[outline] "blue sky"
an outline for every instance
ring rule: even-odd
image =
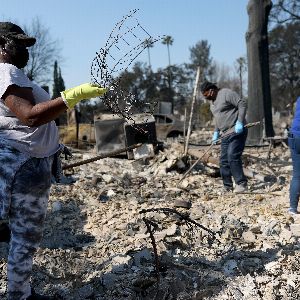
[[[248,24],[247,6],[248,0],[109,0],[105,1],[99,0],[87,0],[83,1],[59,0],[44,1],[38,0],[1,0],[1,8],[0,17],[1,21],[12,21],[19,25],[30,24],[33,18],[38,17],[43,25],[48,28],[52,38],[59,41],[64,60],[61,68],[66,87],[70,87],[90,81],[90,69],[91,63],[97,51],[103,46],[115,24],[132,9],[139,9],[136,16],[145,29],[152,35],[169,35],[173,37],[174,42],[170,49],[172,64],[179,64],[189,62],[189,48],[194,45],[200,40],[207,40],[211,46],[211,57],[219,63],[232,66],[238,57],[246,55],[245,35]],[[151,50],[151,63],[153,68],[166,67],[168,63],[167,47],[157,42]],[[139,56],[138,61],[148,62],[147,50]]]

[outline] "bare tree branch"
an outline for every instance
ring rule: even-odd
[[[300,20],[300,1],[298,0],[273,0],[273,7],[270,14],[270,21],[274,23],[281,24],[289,22],[298,21]]]
[[[29,78],[33,80],[42,85],[48,84],[52,79],[52,70],[55,60],[60,61],[62,56],[60,55],[61,49],[57,40],[53,40],[50,35],[49,30],[41,24],[39,18],[35,18],[29,26],[24,26],[26,33],[36,38],[36,42],[35,45],[29,48],[29,52],[30,58],[25,70]]]

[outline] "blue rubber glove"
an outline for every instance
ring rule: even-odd
[[[238,134],[242,133],[244,128],[243,123],[238,120],[237,119],[235,126],[235,132]]]
[[[214,143],[214,145],[219,138],[219,131],[214,131],[212,139],[212,143]]]

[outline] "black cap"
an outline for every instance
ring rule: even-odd
[[[19,26],[14,24],[10,22],[0,22],[0,37],[6,37],[14,39],[23,44],[24,46],[29,47],[34,45],[36,41],[36,39],[25,34],[25,33]]]
[[[214,83],[207,81],[205,81],[201,84],[200,89],[202,93],[203,93],[208,90],[211,89],[217,89],[216,83]]]

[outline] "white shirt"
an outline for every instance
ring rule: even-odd
[[[5,63],[0,63],[0,139],[22,152],[29,154],[32,157],[42,158],[51,156],[59,150],[59,137],[58,130],[54,121],[48,123],[37,127],[31,127],[24,125],[4,103],[2,96],[10,85],[16,85],[20,87],[27,87],[32,88],[34,99],[36,104],[50,100],[50,95],[43,89],[27,77],[24,72],[13,65]]]

